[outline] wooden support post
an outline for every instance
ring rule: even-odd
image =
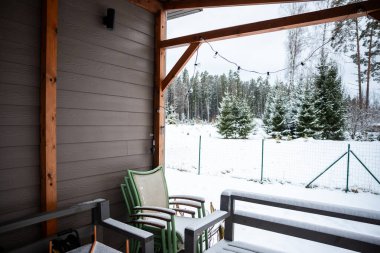
[[[163,90],[161,84],[165,77],[166,73],[166,48],[160,48],[159,45],[162,40],[166,39],[166,11],[160,11],[156,14],[155,29],[155,73],[154,96],[154,157],[153,164],[155,167],[160,165],[164,166],[164,152],[165,116],[164,99],[164,95]]]
[[[56,209],[57,201],[56,172],[57,161],[56,160],[56,91],[57,69],[57,34],[58,12],[58,0],[43,0],[43,6],[41,28],[42,35],[41,40],[41,85],[40,118],[40,149],[41,183],[41,211],[51,211]],[[56,233],[57,227],[56,220],[50,220],[43,224],[43,231],[46,236]]]
[[[200,46],[202,44],[199,42],[194,42],[196,43],[191,43],[187,49],[168,74],[162,82],[161,87],[162,85],[162,90],[164,91],[179,73],[184,67],[190,59],[192,56]]]

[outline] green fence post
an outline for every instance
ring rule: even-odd
[[[200,171],[201,157],[201,136],[199,136],[199,147],[198,162],[198,175],[200,175]]]
[[[349,175],[350,159],[350,144],[348,144],[347,157],[347,170],[346,185],[346,192],[348,192],[349,188],[348,190],[349,182]]]
[[[260,181],[262,184],[263,180],[263,165],[264,159],[263,161],[264,157],[264,139],[262,139],[262,145],[261,160],[261,179]]]

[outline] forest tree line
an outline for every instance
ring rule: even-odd
[[[241,80],[239,72],[230,70],[228,74],[212,75],[205,71],[192,73],[191,77],[186,68],[168,89],[166,93],[166,104],[167,118],[169,122],[192,122],[196,121],[215,122],[219,114],[220,105],[226,94],[246,101],[253,116],[257,118],[263,119],[267,132],[274,135],[290,136],[294,137],[305,136],[312,136],[323,139],[339,139],[348,138],[343,133],[348,133],[351,138],[360,139],[367,138],[366,134],[374,123],[380,122],[380,106],[377,98],[372,91],[380,83],[380,23],[370,17],[364,17],[353,19],[349,19],[330,25],[321,25],[312,30],[305,28],[300,28],[288,30],[287,43],[288,66],[284,80],[272,80],[267,76],[260,76],[247,81]],[[348,93],[344,88],[347,84],[342,83],[339,71],[339,63],[337,54],[349,58],[356,68],[356,78],[355,82],[356,94]],[[317,47],[311,42],[323,44],[314,57],[314,64],[306,69],[299,61],[308,49]],[[292,15],[306,11],[306,4],[291,4],[286,6],[285,11]],[[335,0],[318,3],[320,8],[343,5],[355,1],[351,0]],[[320,39],[310,41],[309,36]]]

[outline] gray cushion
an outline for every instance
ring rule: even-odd
[[[99,242],[96,242],[94,251],[92,252],[97,253],[123,253],[121,252],[103,244]],[[92,244],[87,244],[75,249],[68,252],[69,253],[89,253],[91,249]]]

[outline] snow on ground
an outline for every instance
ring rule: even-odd
[[[205,197],[207,210],[211,201],[215,208],[219,209],[220,199],[221,192],[226,189],[230,189],[269,194],[276,196],[283,196],[308,201],[308,200],[366,209],[380,211],[380,196],[366,192],[356,193],[317,188],[309,189],[301,188],[295,185],[267,184],[261,184],[257,182],[223,176],[199,175],[192,173],[179,171],[172,169],[166,169],[166,175],[168,186],[169,194],[184,194],[201,196]],[[345,250],[329,247],[322,244],[296,238],[258,229],[241,226],[237,226],[235,239],[251,243],[270,246],[275,250],[286,252],[351,252]],[[317,215],[307,214],[303,214],[293,211],[287,211],[280,209],[251,204],[239,204],[238,209],[276,215],[299,221],[303,221],[309,224],[315,222],[332,228],[337,227],[353,233],[358,232],[374,236],[380,239],[380,227],[369,225],[364,227],[354,222],[342,222],[342,220],[333,218],[324,218]]]
[[[380,179],[380,142],[366,142],[324,141],[302,138],[290,141],[282,140],[278,144],[276,140],[268,139],[264,140],[264,183],[260,184],[262,139],[267,136],[260,127],[246,140],[227,140],[220,138],[214,126],[208,125],[166,125],[166,175],[170,194],[188,194],[206,197],[208,210],[211,201],[215,208],[219,209],[220,196],[223,190],[230,189],[262,193],[277,196],[284,196],[302,200],[309,200],[380,211],[380,195],[372,193],[380,193],[380,186],[351,154],[349,183],[351,192],[346,193],[341,189],[345,188],[347,172],[347,156],[344,157],[324,175],[315,182],[315,188],[306,189],[305,185],[347,151],[348,145],[376,177]],[[266,246],[270,245],[274,250],[285,252],[350,252],[350,251],[329,247],[325,245],[262,230],[241,226],[237,226],[235,239]],[[237,206],[241,210],[258,212],[264,214],[272,214],[307,223],[315,222],[332,228],[337,227],[346,230],[350,233],[360,233],[374,236],[380,240],[380,228],[372,225],[364,226],[334,218],[329,218],[308,214],[257,205],[243,203]],[[199,136],[202,136],[201,160],[200,175],[197,175],[198,167]]]
[[[200,173],[204,175],[227,175],[231,177],[255,181],[259,181],[261,177],[262,140],[266,135],[262,128],[257,127],[247,140],[222,139],[217,132],[215,127],[211,125],[166,125],[166,167],[183,171],[198,173],[199,136],[202,136],[201,151]],[[380,141],[369,142],[317,140],[301,138],[295,140],[283,140],[279,142],[273,139],[264,140],[263,177],[265,183],[276,183],[297,185],[304,187],[312,180],[347,151],[349,145],[352,150],[373,174],[380,181]],[[349,189],[355,191],[369,191],[375,193],[380,193],[380,184],[376,182],[355,157],[350,153],[349,180]],[[337,189],[345,189],[347,174],[347,155],[340,160],[323,175],[314,182],[313,187]]]

